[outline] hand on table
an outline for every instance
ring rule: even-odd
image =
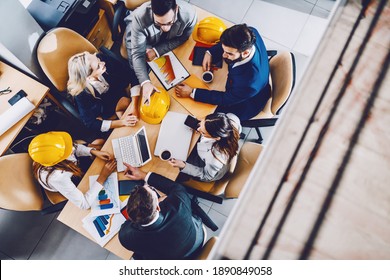
[[[175,87],[175,93],[177,97],[190,97],[191,94],[193,90],[194,89],[184,83],[181,83],[176,86]]]
[[[125,177],[130,179],[131,180],[145,180],[147,173],[143,171],[136,167],[134,167],[124,162],[123,164],[124,164],[126,168],[124,172]]]
[[[184,161],[175,159],[173,158],[172,157],[169,161],[169,162],[171,165],[171,166],[180,168],[184,168],[186,164]]]
[[[151,95],[155,92],[161,92],[150,82],[146,82],[142,87],[142,91],[141,89],[142,95],[142,104],[150,105],[150,99]]]
[[[109,161],[114,159],[113,155],[105,151],[104,151],[93,149],[92,151],[91,149],[91,154],[105,161]]]
[[[123,118],[121,119],[122,121],[123,126],[135,126],[138,121],[138,117],[134,115],[128,114]]]
[[[101,170],[101,171],[98,177],[97,182],[101,184],[102,186],[110,174],[116,170],[117,164],[115,160],[111,160],[107,162],[106,163]]]
[[[202,64],[203,70],[204,71],[209,71],[211,70],[212,58],[212,57],[207,51],[204,56]]]

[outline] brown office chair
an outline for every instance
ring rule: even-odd
[[[263,148],[263,145],[251,142],[245,142],[242,147],[238,155],[237,163],[233,173],[230,174],[228,182],[224,193],[226,198],[237,198],[239,195],[245,183],[248,178],[251,171]]]
[[[50,81],[56,88],[58,91],[63,92],[67,90],[68,72],[68,61],[71,56],[81,52],[88,51],[92,53],[97,52],[97,49],[85,38],[81,36],[81,35],[70,29],[60,27],[50,30],[40,41],[37,48],[37,55],[38,61],[43,71]]]
[[[188,181],[183,182],[184,185],[200,191],[206,193],[217,196],[222,194],[224,191],[228,183],[229,178],[231,173],[233,173],[235,169],[237,161],[237,156],[235,156],[232,160],[231,162],[230,169],[226,175],[221,179],[217,181],[213,182],[206,182],[198,181],[193,179],[189,179]]]
[[[231,167],[229,171],[221,180],[215,182],[202,182],[191,179],[182,183],[188,187],[190,193],[192,188],[204,193],[215,196],[224,193],[224,198],[237,198],[239,195],[253,167],[263,148],[263,145],[251,142],[245,142],[241,148],[238,155],[232,161]],[[203,198],[211,200],[218,203],[222,203],[222,198],[218,201],[212,197],[208,198],[200,194],[194,194]]]
[[[41,188],[34,178],[32,168],[32,161],[28,153],[20,153],[18,154],[11,154],[0,157],[0,207],[8,210],[25,211],[39,211],[43,214],[55,212],[61,210],[64,206],[67,200],[59,193],[47,191],[46,192],[47,197],[52,204],[52,205],[45,207],[44,198]]]
[[[269,53],[277,54],[270,58],[270,68],[271,90],[271,96],[264,108],[259,114],[249,120],[240,122],[243,127],[248,127],[255,128],[259,138],[258,138],[257,142],[261,144],[263,139],[260,132],[259,127],[274,126],[277,120],[275,116],[280,114],[283,107],[286,103],[293,89],[295,82],[295,59],[293,54],[287,51],[281,52],[270,51]]]
[[[41,68],[46,76],[57,91],[54,90],[51,92],[61,104],[69,113],[72,116],[81,123],[79,113],[76,106],[68,98],[67,92],[68,70],[68,61],[71,56],[84,51],[88,51],[92,53],[97,52],[97,49],[85,38],[81,36],[81,35],[70,29],[59,27],[61,28],[55,28],[47,32],[41,39],[37,47],[37,58]]]
[[[219,237],[213,236],[206,242],[197,258],[199,260],[206,260],[208,257],[213,247],[217,241]]]

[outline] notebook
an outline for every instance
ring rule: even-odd
[[[151,160],[151,154],[147,138],[146,131],[145,127],[143,126],[133,135],[112,139],[112,143],[113,147],[114,155],[117,161],[117,169],[119,173],[125,170],[124,162],[129,164],[134,167],[139,167],[144,165]]]
[[[162,150],[170,150],[172,158],[183,160],[185,161],[187,158],[193,132],[193,130],[184,124],[187,114],[180,113],[168,111],[161,124],[154,155],[159,156]]]
[[[203,61],[205,53],[208,49],[207,47],[194,46],[193,62],[192,63],[193,65],[202,66]],[[222,60],[220,60],[214,64],[213,62],[213,66],[218,68],[222,68]]]

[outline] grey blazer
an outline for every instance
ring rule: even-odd
[[[174,49],[182,44],[188,39],[192,32],[197,21],[197,16],[194,7],[188,3],[180,0],[177,0],[178,10],[175,23],[172,26],[164,42],[159,42],[162,32],[154,24],[154,20],[150,2],[146,2],[132,12],[124,19],[127,25],[124,37],[130,65],[134,70],[140,84],[149,79],[146,61],[146,48],[155,48],[159,56],[160,56]]]

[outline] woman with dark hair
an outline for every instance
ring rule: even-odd
[[[231,160],[238,153],[238,144],[241,127],[239,119],[236,115],[229,113],[214,113],[207,116],[199,122],[199,126],[197,130],[201,135],[201,138],[197,145],[196,149],[191,154],[186,162],[181,160],[171,159],[170,162],[172,166],[180,168],[182,173],[192,176],[194,179],[207,182],[221,179],[229,169]]]

